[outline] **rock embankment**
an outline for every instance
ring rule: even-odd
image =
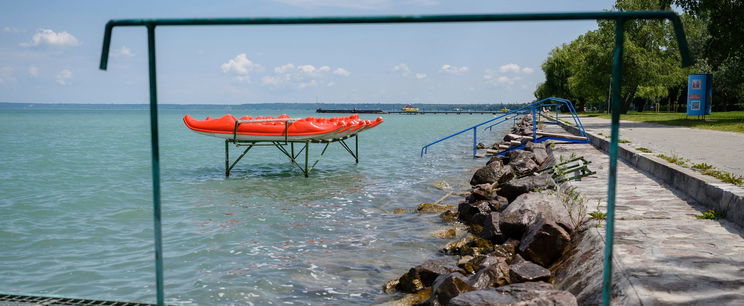
[[[387,293],[397,291],[409,294],[401,302],[406,304],[435,305],[577,305],[577,300],[571,293],[556,289],[551,282],[554,276],[551,270],[566,252],[576,229],[566,206],[554,191],[557,186],[551,175],[540,171],[552,167],[554,159],[551,148],[543,143],[526,142],[525,150],[513,151],[502,157],[494,157],[483,167],[477,170],[470,181],[472,188],[469,193],[456,209],[448,209],[440,214],[444,222],[460,221],[467,226],[469,234],[465,237],[447,244],[440,250],[443,254],[457,256],[456,262],[445,260],[429,260],[412,268],[400,277],[387,283],[384,289]],[[514,128],[513,133],[527,134],[531,124],[528,119],[524,119]]]

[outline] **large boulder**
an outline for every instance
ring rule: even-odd
[[[474,186],[481,184],[491,184],[495,183],[500,184],[506,182],[514,177],[514,171],[511,166],[506,166],[498,159],[492,159],[487,165],[477,170],[471,179],[470,184]]]
[[[502,185],[498,191],[499,195],[506,197],[509,202],[514,201],[519,196],[530,191],[534,191],[552,189],[556,189],[556,184],[551,175],[546,173],[534,176],[527,176],[512,180]]]
[[[519,196],[500,213],[499,227],[504,236],[516,239],[521,239],[525,231],[533,224],[537,221],[539,215],[546,219],[554,222],[565,229],[569,229],[571,222],[568,211],[558,198],[544,193],[530,192]]]
[[[410,269],[409,271],[400,277],[395,287],[398,291],[411,293],[419,291],[426,287],[431,286],[436,278],[441,275],[455,272],[466,273],[463,270],[443,260],[428,260],[423,263]]]
[[[475,288],[480,289],[492,288],[506,285],[510,283],[509,266],[506,262],[506,259],[502,257],[497,260],[493,263],[481,269],[469,279],[469,283]],[[498,257],[490,257],[494,259]]]
[[[463,293],[475,290],[477,289],[468,283],[468,279],[463,274],[455,272],[450,274],[442,275],[437,278],[432,286],[432,294],[430,299],[423,303],[425,305],[447,305],[451,299]]]
[[[527,260],[514,264],[509,265],[509,273],[511,281],[516,283],[517,282],[543,281],[547,281],[550,279],[551,273],[548,269],[529,261],[525,261]]]
[[[519,246],[519,252],[527,257],[526,258],[544,267],[548,267],[561,257],[565,248],[568,246],[571,239],[570,233],[565,229],[551,220],[539,215],[537,221],[531,225],[523,237]]]
[[[567,306],[574,306],[578,305],[576,298],[569,292],[555,289],[551,284],[540,282],[523,283],[513,284],[493,289],[480,290],[464,293],[450,300],[449,306],[481,306],[522,305],[544,305]]]
[[[517,150],[509,152],[509,158],[510,160],[509,165],[514,168],[514,172],[515,172],[517,176],[522,176],[531,174],[538,170],[539,166],[534,160],[534,153],[529,151],[521,150]]]

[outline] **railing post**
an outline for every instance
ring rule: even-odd
[[[612,120],[611,133],[609,152],[609,169],[608,188],[606,222],[606,228],[603,281],[602,302],[604,306],[609,306],[611,301],[612,281],[612,269],[614,234],[615,208],[617,177],[618,142],[619,138],[619,120],[621,108],[621,103],[620,99],[621,93],[623,44],[624,40],[624,18],[617,18],[615,28],[615,46],[613,58],[612,79],[612,90],[611,94],[612,112],[611,116]]]
[[[147,24],[148,42],[149,80],[150,102],[151,147],[152,151],[152,168],[153,190],[153,208],[155,255],[157,305],[164,305],[163,265],[162,242],[161,215],[161,200],[160,177],[159,152],[159,142],[158,119],[156,69],[155,29],[155,24]]]
[[[477,154],[477,127],[473,127],[473,156],[475,157]]]

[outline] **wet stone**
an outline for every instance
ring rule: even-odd
[[[529,261],[525,261],[515,264],[511,264],[509,267],[510,272],[509,273],[512,282],[520,282],[543,281],[549,281],[551,274],[551,272],[541,266],[536,264]]]
[[[432,213],[443,212],[452,209],[456,208],[455,206],[451,205],[446,205],[431,203],[423,203],[419,204],[416,210],[419,213]]]

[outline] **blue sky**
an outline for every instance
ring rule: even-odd
[[[594,21],[565,21],[561,22],[383,25],[164,27],[157,28],[159,103],[198,104],[233,104],[266,102],[401,103],[520,103],[532,100],[535,86],[544,79],[540,66],[550,50],[597,26]],[[97,70],[104,24],[110,19],[139,18],[308,16],[493,13],[524,12],[595,11],[611,8],[613,1],[535,1],[359,0],[353,1],[317,0],[190,1],[0,1],[0,102],[67,103],[148,103],[146,36],[143,27],[117,28],[114,32],[108,72]]]

